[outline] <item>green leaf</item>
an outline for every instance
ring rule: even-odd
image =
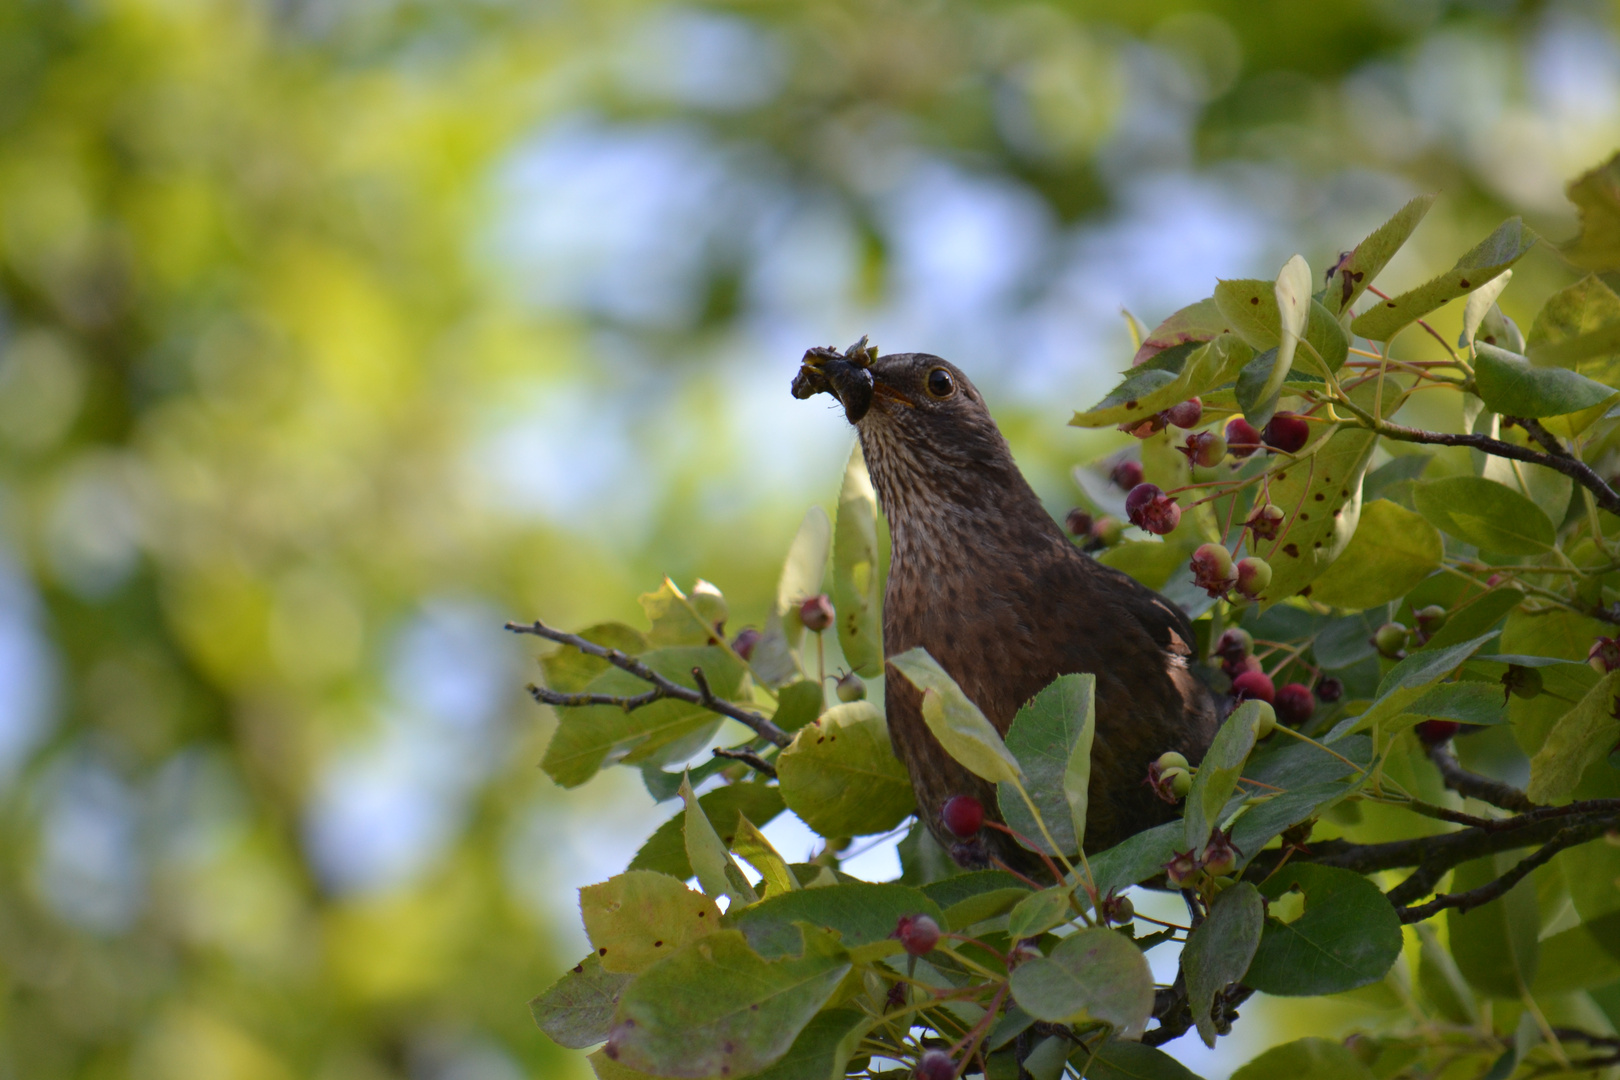
[[[1257,351],[1273,349],[1279,346],[1281,335],[1281,316],[1277,305],[1276,282],[1262,279],[1218,280],[1214,298],[1222,314],[1242,341]]]
[[[1412,652],[1388,671],[1380,682],[1372,705],[1359,716],[1340,725],[1345,730],[1332,732],[1326,741],[1333,742],[1338,736],[1369,730],[1378,724],[1395,718],[1407,712],[1410,706],[1423,696],[1427,688],[1438,682],[1496,636],[1494,631],[1461,643],[1438,648],[1426,648]]]
[[[773,723],[787,733],[793,733],[815,720],[826,707],[825,694],[822,684],[812,680],[805,679],[782,686],[777,690],[778,706],[772,718]]]
[[[1007,934],[1014,941],[1036,937],[1070,920],[1073,916],[1071,901],[1073,885],[1054,887],[1026,895],[1010,911]]]
[[[1304,258],[1296,253],[1283,267],[1274,285],[1275,302],[1280,316],[1280,330],[1277,357],[1261,396],[1262,401],[1278,393],[1292,368],[1299,341],[1303,338],[1311,313],[1312,274]]]
[[[731,857],[727,845],[720,839],[687,781],[683,782],[680,794],[685,804],[684,831],[686,852],[698,881],[707,895],[716,898],[722,895],[729,897],[733,906],[741,907],[756,903],[759,897]]]
[[[742,1076],[768,1066],[786,1054],[798,1036],[829,998],[852,967],[848,952],[829,934],[805,927],[802,955],[769,962],[751,950],[740,931],[724,930],[691,943],[642,974],[623,992],[605,1054],[620,1064],[639,1071],[670,1077]]]
[[[847,665],[859,675],[870,678],[882,673],[883,657],[881,634],[881,580],[878,552],[876,496],[858,443],[847,464],[840,494],[834,535],[832,600],[835,608],[838,639]]]
[[[1084,1072],[1085,1080],[1202,1080],[1164,1051],[1137,1042],[1110,1039],[1099,1048]],[[1083,1051],[1078,1051],[1071,1060],[1084,1061]]]
[[[1092,409],[1074,415],[1070,422],[1072,426],[1097,427],[1143,420],[1155,413],[1232,379],[1252,355],[1251,350],[1230,334],[1223,334],[1196,349],[1188,356],[1179,373],[1150,368],[1135,371]]]
[[[1528,359],[1481,342],[1476,344],[1475,381],[1478,395],[1493,412],[1535,418],[1559,416],[1607,405],[1620,395],[1620,391],[1562,367],[1533,367]],[[1620,333],[1616,334],[1616,346],[1620,348]]]
[[[1594,989],[1614,983],[1620,976],[1620,911],[1592,919],[1540,940],[1536,946],[1538,960],[1535,979],[1531,985],[1532,994],[1539,997]]]
[[[602,966],[601,958],[593,952],[544,992],[529,1002],[531,1013],[539,1028],[561,1046],[571,1049],[583,1049],[605,1040],[608,1036],[619,997],[632,978],[631,974],[610,972]]]
[[[753,782],[739,782],[721,786],[701,795],[698,800],[708,820],[715,823],[722,842],[731,845],[741,816],[765,825],[784,809],[781,791],[775,786]],[[629,865],[629,869],[658,871],[684,881],[695,875],[685,848],[684,809],[664,822],[640,848]]]
[[[1141,1034],[1151,1013],[1154,996],[1152,976],[1145,955],[1124,935],[1103,927],[1081,929],[1058,942],[1050,956],[1028,960],[1015,968],[1008,979],[1017,1005],[1038,1019],[1058,1023],[1107,1022],[1126,1038]]]
[[[1500,898],[1464,913],[1453,909],[1446,911],[1452,954],[1460,971],[1475,989],[1490,996],[1517,999],[1534,983],[1537,969],[1540,922],[1534,878],[1526,877]],[[1449,891],[1458,894],[1484,885],[1511,869],[1526,852],[1506,852],[1460,865],[1453,873]]]
[[[1245,864],[1263,849],[1269,841],[1287,829],[1320,813],[1325,807],[1350,795],[1361,785],[1359,773],[1351,782],[1335,781],[1304,784],[1283,792],[1250,798],[1232,825],[1232,842],[1242,855],[1240,862]]]
[[[1364,504],[1356,530],[1339,558],[1309,586],[1311,600],[1339,608],[1362,609],[1379,606],[1404,596],[1421,581],[1440,567],[1444,544],[1437,530],[1420,516],[1389,500],[1379,499]]]
[[[1238,706],[1217,732],[1199,767],[1186,801],[1185,814],[1185,837],[1187,848],[1200,851],[1219,822],[1219,816],[1236,787],[1249,753],[1254,747],[1261,711],[1259,702],[1249,701]]]
[[[799,950],[798,924],[808,924],[839,934],[844,947],[853,951],[881,945],[878,953],[898,952],[902,946],[893,937],[902,916],[925,914],[944,924],[944,917],[938,905],[918,889],[893,883],[872,883],[848,881],[834,885],[807,889],[772,897],[742,912],[734,921],[755,951],[768,958],[791,954]]]
[[[922,886],[922,892],[940,905],[944,911],[947,929],[961,931],[976,923],[1008,912],[1021,900],[1031,894],[1030,888],[1012,875],[996,869],[961,874]]]
[[[1462,257],[1452,269],[1422,285],[1390,300],[1383,300],[1352,321],[1352,332],[1374,341],[1386,341],[1411,323],[1446,303],[1479,288],[1510,267],[1530,249],[1538,238],[1517,216],[1505,222],[1477,246]]]
[[[1426,719],[1447,719],[1473,725],[1486,726],[1498,725],[1506,722],[1503,688],[1497,683],[1490,683],[1457,681],[1439,684],[1420,697],[1408,709],[1414,717]]]
[[[1258,429],[1263,429],[1275,413],[1280,398],[1276,391],[1267,392],[1278,360],[1278,350],[1274,347],[1258,354],[1238,375],[1234,392],[1238,407],[1248,421]]]
[[[1375,1080],[1374,1074],[1348,1049],[1341,1043],[1318,1037],[1307,1037],[1270,1049],[1234,1072],[1230,1080]]]
[[[1551,295],[1535,317],[1528,336],[1528,357],[1538,366],[1556,365],[1571,368],[1587,376],[1612,385],[1620,375],[1619,346],[1610,345],[1605,349],[1603,339],[1620,329],[1620,297],[1599,277],[1591,275]]]
[[[660,763],[683,749],[688,757],[718,729],[719,717],[698,705],[666,698],[630,712],[609,704],[557,709],[558,724],[541,764],[544,771],[563,787],[576,787],[591,778],[603,765],[619,761]],[[715,694],[725,700],[737,695],[745,669],[728,653],[719,647],[680,646],[647,652],[638,658],[652,669],[682,685],[696,689],[690,669],[701,666]],[[586,687],[587,692],[627,696],[646,692],[648,684],[617,668],[611,668],[594,677]]]
[[[923,692],[922,715],[931,732],[950,756],[976,775],[993,783],[1022,781],[1019,765],[992,724],[923,647],[917,647],[889,659],[888,663]]]
[[[1562,248],[1563,255],[1574,265],[1591,271],[1602,272],[1620,269],[1620,153],[1605,163],[1570,182],[1566,188],[1567,196],[1576,206],[1580,229],[1575,239]]]
[[[844,1076],[851,1058],[855,1056],[861,1040],[877,1023],[877,1019],[855,1009],[838,1008],[825,1010],[817,1014],[797,1037],[788,1052],[773,1065],[750,1076],[748,1080],[833,1080]]]
[[[1361,513],[1361,482],[1378,438],[1371,432],[1352,425],[1343,425],[1308,459],[1296,461],[1275,473],[1270,482],[1271,501],[1286,512],[1285,527],[1274,541],[1258,543],[1259,553],[1273,568],[1272,580],[1262,597],[1262,611],[1306,588],[1337,559],[1350,542]]]
[[[680,880],[658,873],[633,869],[601,883],[580,889],[580,905],[586,931],[606,973],[638,973],[686,943],[719,929],[720,912],[711,899],[686,887]]]
[[[721,593],[714,585],[699,579],[688,597],[667,576],[658,590],[641,595],[638,600],[652,625],[646,640],[654,647],[697,646],[718,643],[717,633],[728,617],[728,607]]]
[[[798,609],[802,601],[820,593],[831,544],[831,523],[820,506],[811,506],[790,546],[778,584],[776,602],[750,660],[750,666],[758,679],[770,688],[780,686],[800,678],[801,670],[797,654],[804,632]]]
[[[1488,553],[1508,555],[1536,555],[1551,548],[1555,540],[1555,530],[1547,515],[1525,496],[1493,481],[1471,476],[1455,476],[1414,485],[1413,496],[1416,508],[1421,515],[1441,530]]]
[[[1092,674],[1073,674],[1060,677],[1020,708],[1009,729],[1004,743],[1022,767],[1027,792],[1061,851],[1050,851],[1024,800],[1010,783],[998,787],[998,800],[1004,821],[1048,854],[1072,855],[1079,851],[1085,827],[1094,724],[1093,705],[1095,678]]]
[[[736,855],[748,862],[761,875],[766,897],[799,890],[799,883],[786,862],[760,830],[745,816],[741,816],[731,846]]]
[[[1182,821],[1171,821],[1136,834],[1103,852],[1089,858],[1089,867],[1100,894],[1138,883],[1159,874],[1183,844],[1185,827]]]
[[[1478,458],[1483,458],[1482,467],[1476,470],[1477,474],[1502,484],[1530,499],[1555,523],[1563,521],[1569,506],[1574,485],[1572,477],[1545,467],[1490,455],[1479,454]],[[1562,422],[1580,422],[1581,415],[1564,418]]]
[[[1264,920],[1262,897],[1251,883],[1241,882],[1219,893],[1210,907],[1208,917],[1189,936],[1182,953],[1181,964],[1186,976],[1190,1006],[1199,1034],[1207,1046],[1214,1048],[1217,1034],[1211,1013],[1215,996],[1228,985],[1243,979],[1260,941]]]
[[[607,660],[585,654],[571,646],[564,645],[540,660],[546,687],[564,693],[581,692],[597,676],[611,667]],[[640,632],[622,623],[610,622],[591,626],[578,634],[593,643],[621,651],[629,656],[638,656],[647,651],[648,643]]]
[[[1324,294],[1324,303],[1335,316],[1348,311],[1406,241],[1433,204],[1435,196],[1430,194],[1416,197],[1403,206],[1396,214],[1367,237],[1336,267],[1330,276]]]
[[[885,832],[897,826],[917,805],[906,768],[894,755],[883,713],[869,701],[858,701],[829,708],[817,721],[801,729],[776,759],[780,788],[787,806],[819,834],[832,839]]]
[[[1132,367],[1139,367],[1164,350],[1180,345],[1210,341],[1228,330],[1228,325],[1214,298],[1207,298],[1174,312],[1142,340],[1132,360]]]
[[[1555,723],[1541,748],[1531,760],[1531,775],[1527,793],[1533,802],[1546,803],[1569,799],[1587,767],[1605,758],[1620,738],[1620,721],[1615,715],[1620,708],[1620,672],[1612,672],[1603,676],[1580,701]]]
[[[1423,995],[1444,1018],[1458,1024],[1471,1025],[1479,1022],[1478,1008],[1473,994],[1448,951],[1440,942],[1433,926],[1427,922],[1421,922],[1413,926],[1420,939],[1418,986]]]
[[[1485,285],[1469,295],[1465,305],[1462,331],[1458,342],[1459,348],[1467,348],[1474,343],[1479,329],[1484,323],[1498,298],[1512,279],[1513,270],[1506,270]]]
[[[1352,871],[1307,864],[1289,864],[1262,884],[1261,893],[1274,902],[1286,892],[1298,889],[1304,893],[1304,914],[1287,924],[1269,918],[1244,982],[1259,991],[1280,996],[1309,996],[1337,993],[1381,980],[1401,951],[1402,937],[1399,916],[1375,885]]]

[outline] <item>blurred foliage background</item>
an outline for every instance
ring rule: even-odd
[[[832,500],[852,437],[836,411],[787,396],[801,351],[870,333],[883,349],[936,351],[973,372],[1054,513],[1071,499],[1067,467],[1114,444],[1061,426],[1129,361],[1121,305],[1151,325],[1223,277],[1268,276],[1296,249],[1320,269],[1419,190],[1444,194],[1389,286],[1412,285],[1515,212],[1553,240],[1575,231],[1561,184],[1620,145],[1620,48],[1612,4],[1494,0],[1102,0],[1044,3],[872,0],[661,4],[624,0],[4,0],[0,14],[0,1077],[487,1080],[579,1075],[584,1066],[533,1029],[523,1002],[584,950],[572,890],[615,873],[665,815],[624,769],[565,796],[536,769],[551,719],[522,694],[533,650],[501,633],[505,618],[640,621],[634,598],[668,575],[717,581],[739,623],[763,617],[783,551],[807,503]],[[1521,317],[1575,275],[1545,248],[1524,261],[1502,305]],[[1320,1005],[1251,1026],[1229,1059],[1191,1062],[1211,1076],[1322,1019]]]

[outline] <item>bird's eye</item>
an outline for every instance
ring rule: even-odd
[[[955,388],[954,380],[949,372],[943,368],[935,368],[928,373],[925,384],[928,393],[935,398],[942,399],[951,395]]]

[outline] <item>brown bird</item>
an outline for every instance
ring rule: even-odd
[[[1157,593],[1081,552],[1050,517],[1019,470],[979,391],[958,368],[936,356],[917,352],[876,356],[863,340],[849,350],[810,349],[792,386],[796,398],[832,393],[855,426],[891,534],[892,554],[884,608],[884,643],[887,656],[924,646],[1004,735],[1020,706],[1062,674],[1091,673],[1096,677],[1095,729],[1085,850],[1095,853],[1175,814],[1145,783],[1150,762],[1169,749],[1200,761],[1219,723],[1213,695],[1191,668],[1196,642],[1186,613]],[[960,864],[984,866],[993,857],[1026,868],[1032,859],[999,833],[984,832],[964,845],[941,823],[941,806],[954,795],[972,795],[994,812],[994,788],[949,758],[921,718],[919,691],[892,669],[885,688],[888,725],[896,754],[908,767],[923,820]]]

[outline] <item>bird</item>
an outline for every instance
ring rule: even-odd
[[[1004,736],[1020,707],[1060,676],[1080,672],[1095,675],[1095,724],[1084,850],[1099,852],[1176,814],[1146,783],[1150,762],[1169,750],[1197,763],[1219,726],[1218,701],[1198,672],[1194,628],[1178,605],[1080,550],[1046,510],[1018,467],[979,390],[957,366],[926,352],[879,354],[862,339],[846,351],[817,347],[806,352],[791,387],[796,399],[832,394],[856,432],[892,541],[883,612],[884,653],[887,658],[923,646]],[[987,810],[996,807],[995,787],[953,760],[931,733],[921,713],[921,692],[889,664],[884,705],[893,749],[907,768],[918,802],[919,817],[960,866],[1034,868],[1040,865],[1002,833],[984,829],[967,841],[953,834],[941,820],[944,803],[960,794],[975,797]]]

